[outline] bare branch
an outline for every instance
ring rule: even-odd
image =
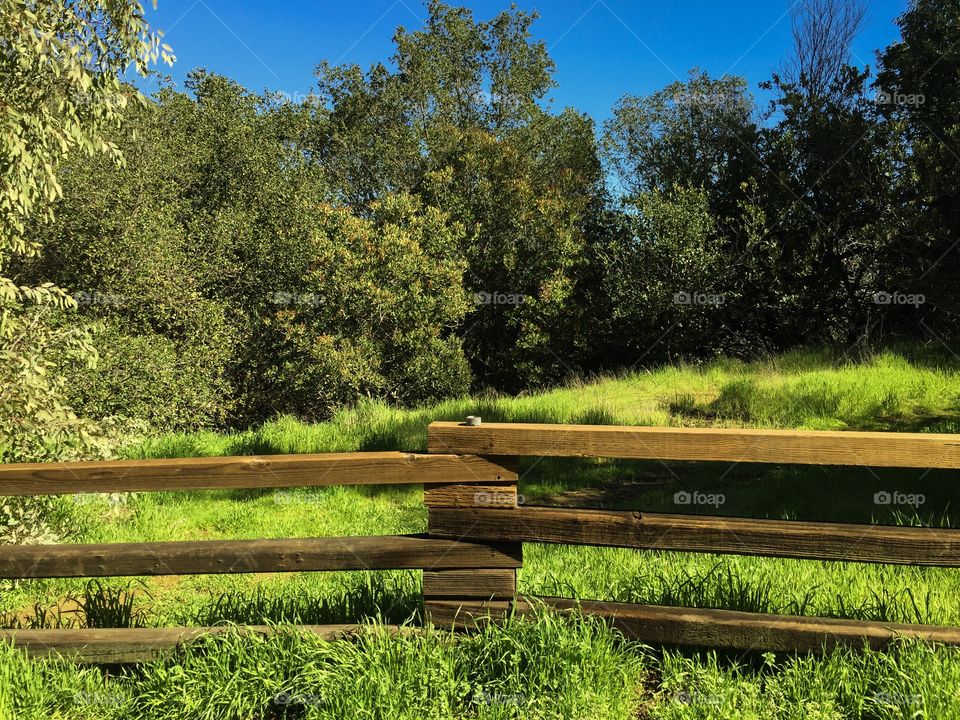
[[[822,97],[828,92],[831,84],[849,60],[851,45],[856,36],[863,27],[866,15],[866,0],[795,0],[791,10],[792,32],[794,43],[792,55],[783,66],[782,77],[788,83],[793,84],[810,96]]]

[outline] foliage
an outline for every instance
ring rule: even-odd
[[[19,280],[17,266],[41,253],[41,242],[25,232],[28,224],[53,219],[53,202],[62,196],[58,163],[71,153],[104,153],[119,162],[119,149],[107,137],[107,131],[117,126],[131,94],[118,78],[130,66],[141,72],[160,56],[171,62],[170,50],[147,28],[140,3],[87,0],[66,4],[53,1],[31,2],[12,0],[0,6],[0,99],[0,307],[0,461],[65,459],[93,453],[92,426],[78,419],[66,400],[65,380],[55,372],[61,361],[89,362],[96,358],[84,327],[58,324],[53,318],[76,304],[67,293],[47,280],[30,285]],[[57,536],[54,526],[62,514],[61,502],[47,499],[13,498],[2,501],[3,540],[10,542],[47,541]]]
[[[686,82],[677,81],[646,97],[626,95],[615,106],[613,116],[604,126],[604,145],[608,162],[628,199],[644,191],[668,192],[675,186],[702,188],[714,203],[729,202],[757,165],[755,154],[757,129],[753,117],[755,105],[742,78],[726,76],[720,79],[711,79],[704,71],[692,70]]]
[[[860,20],[853,0],[806,3],[795,12],[796,62],[765,84],[774,100],[761,114],[742,77],[713,78],[700,70],[645,97],[624,95],[598,137],[591,117],[551,105],[555,66],[535,32],[536,15],[511,8],[489,18],[434,0],[422,29],[398,28],[392,56],[365,69],[319,63],[315,93],[295,103],[201,70],[191,72],[182,92],[166,83],[151,101],[119,103],[97,131],[108,153],[76,153],[60,159],[58,216],[24,220],[22,238],[44,252],[7,263],[23,288],[69,287],[45,312],[50,332],[72,332],[99,350],[100,366],[93,369],[66,352],[44,351],[45,374],[67,376],[61,403],[93,421],[117,416],[171,429],[244,427],[283,412],[318,420],[369,397],[405,406],[475,390],[518,392],[580,376],[676,358],[706,358],[723,352],[747,358],[813,342],[862,351],[897,335],[953,342],[956,217],[952,142],[956,77],[951,48],[958,18],[936,0],[916,1],[900,20],[904,40],[883,52],[879,75],[848,65],[849,44]],[[840,26],[810,14],[848,13]],[[923,302],[883,302],[896,293]],[[816,33],[828,33],[829,46],[816,45]]]
[[[892,285],[896,244],[903,242],[891,178],[907,152],[889,126],[876,121],[876,108],[867,94],[868,73],[852,67],[844,67],[828,87],[829,92],[813,95],[776,77],[772,84],[780,94],[773,107],[783,115],[777,126],[763,130],[762,152],[766,162],[759,182],[767,189],[759,203],[768,218],[777,217],[777,224],[768,228],[780,258],[776,284],[782,303],[782,331],[785,342],[800,336],[816,342],[850,345],[870,335],[887,312],[911,313],[912,307],[881,308],[874,300],[874,294],[901,290]]]
[[[489,21],[476,21],[468,10],[433,1],[424,29],[413,32],[397,31],[393,70],[378,64],[365,73],[355,66],[318,68],[320,106],[305,144],[312,157],[319,158],[333,191],[360,213],[371,201],[398,190],[421,194],[427,204],[441,208],[466,229],[462,252],[468,264],[463,282],[471,293],[501,294],[524,299],[509,305],[480,305],[459,331],[478,384],[513,390],[557,380],[579,362],[585,343],[585,302],[577,297],[588,241],[583,230],[589,215],[600,208],[601,176],[591,120],[569,109],[555,116],[543,108],[545,95],[553,85],[553,65],[542,42],[531,40],[533,16],[514,9],[500,13]]]
[[[955,250],[960,237],[960,168],[960,62],[955,51],[960,41],[960,10],[952,0],[915,0],[898,20],[902,38],[882,52],[875,90],[884,125],[890,128],[907,150],[895,165],[893,201],[898,209],[899,240],[893,260],[897,267],[896,286],[909,293],[922,293],[928,300],[913,316],[896,318],[895,330],[910,332],[919,318],[933,334],[954,338],[960,316],[960,256]]]
[[[714,318],[728,314],[728,308],[739,300],[729,292],[729,259],[723,256],[715,220],[709,211],[706,193],[702,189],[677,187],[667,192],[656,190],[641,192],[633,202],[634,210],[623,233],[604,250],[604,296],[610,301],[609,316],[604,320],[611,342],[617,342],[611,351],[614,356],[639,363],[653,352],[657,358],[663,351],[684,354],[695,352],[698,348],[719,346],[719,338],[714,336],[719,324]]]
[[[579,194],[588,181],[571,169],[558,167],[548,182],[539,176],[549,170],[540,167],[529,147],[550,131],[562,135],[590,130],[590,125],[574,113],[549,120],[544,118],[503,141],[485,130],[456,135],[458,146],[466,151],[456,164],[428,176],[430,201],[446,208],[468,229],[462,248],[468,264],[463,281],[474,297],[475,309],[460,331],[471,363],[483,384],[511,391],[554,382],[568,374],[577,361],[576,344],[586,309],[577,284],[584,270],[587,243],[581,224],[589,196]]]
[[[98,325],[91,335],[91,342],[97,347],[98,359],[95,366],[70,366],[62,369],[69,383],[67,393],[77,411],[87,417],[106,418],[136,430],[140,424],[156,428],[199,428],[222,423],[230,406],[223,366],[226,354],[199,342],[178,342],[167,335],[153,331],[133,332],[116,317]]]
[[[356,217],[346,210],[325,209],[318,223],[309,256],[310,270],[293,290],[278,295],[277,310],[264,319],[264,329],[279,352],[252,366],[265,390],[260,397],[272,403],[271,411],[293,412],[303,417],[325,418],[340,406],[354,404],[363,396],[378,396],[402,404],[462,394],[469,389],[470,374],[458,340],[450,333],[469,308],[461,283],[463,264],[457,257],[464,231],[442,212],[403,194],[373,204],[370,219]]]

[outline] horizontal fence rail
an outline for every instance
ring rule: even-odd
[[[519,554],[512,545],[481,544],[408,535],[402,536],[331,537],[294,539],[193,541],[144,543],[37,546],[0,546],[0,578],[98,577],[350,570],[480,568],[515,568],[521,565]]]
[[[960,534],[959,530],[876,525],[772,520],[727,517],[683,515],[528,506],[508,510],[475,508],[465,526],[462,512],[446,508],[430,508],[430,533],[440,537],[604,546],[644,549],[863,562],[926,566],[960,567]]]
[[[255,625],[239,626],[222,626],[163,628],[48,629],[38,630],[0,630],[0,642],[8,641],[23,649],[32,657],[61,656],[86,664],[102,664],[113,665],[139,663],[160,658],[187,643],[208,637],[234,632],[261,635],[271,635],[288,631],[283,627]],[[355,635],[362,627],[355,624],[332,624],[328,625],[296,625],[295,631],[309,633],[328,641],[347,639]],[[413,628],[391,625],[382,625],[383,630],[393,635],[409,634]]]
[[[944,434],[689,428],[493,423],[473,427],[451,422],[436,422],[429,426],[429,451],[435,453],[462,453],[484,455],[598,457],[695,461],[931,468],[960,468],[960,436]]]
[[[526,615],[539,605],[562,611],[577,611],[608,620],[627,637],[650,644],[722,648],[747,651],[818,652],[841,645],[861,649],[866,645],[872,649],[882,649],[898,638],[916,639],[947,645],[960,645],[960,628],[913,624],[798,616],[790,616],[712,609],[689,608],[592,601],[577,601],[567,598],[542,597],[515,601],[459,601],[439,600],[431,602],[433,622],[468,628],[489,618],[498,619],[511,614]]]
[[[246,489],[340,485],[424,484],[458,482],[516,480],[516,472],[491,459],[465,455],[444,454],[428,455],[397,452],[357,452],[351,453],[217,457],[58,463],[0,464],[0,495],[26,495],[220,489]]]

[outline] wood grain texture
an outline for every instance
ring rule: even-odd
[[[424,487],[424,503],[429,507],[445,507],[468,508],[477,507],[500,508],[512,508],[517,506],[518,495],[516,482],[501,483],[471,484],[454,483],[432,485]]]
[[[960,435],[945,434],[694,428],[684,428],[492,423],[471,427],[449,422],[436,422],[429,425],[429,452],[489,455],[601,457],[672,460],[928,468],[960,468]]]
[[[950,529],[772,520],[523,506],[512,510],[473,509],[467,518],[462,511],[432,507],[429,512],[429,533],[439,537],[626,547],[644,549],[700,552],[930,566],[960,567],[960,530]]]
[[[300,632],[311,633],[325,640],[349,639],[361,629],[355,625],[300,625],[296,626],[224,626],[184,628],[83,629],[0,630],[0,642],[11,642],[32,657],[41,657],[57,655],[80,664],[124,664],[144,662],[159,658],[202,636],[220,635],[231,632],[269,634],[295,629]],[[408,634],[416,631],[412,627],[382,626],[390,634]]]
[[[464,598],[497,599],[513,598],[516,594],[516,571],[512,569],[472,569],[468,570],[441,570],[423,571],[423,593],[425,598]]]
[[[55,463],[0,464],[0,495],[29,495],[211,489],[228,489],[339,485],[516,481],[516,472],[487,459],[473,456],[412,454],[397,452],[370,452],[261,456],[249,456]]]
[[[654,645],[660,645],[793,652],[817,652],[840,645],[860,649],[867,645],[874,649],[881,649],[898,637],[919,639],[934,643],[960,645],[960,628],[811,617],[771,615],[725,610],[686,608],[572,600],[564,598],[539,598],[532,602],[448,600],[431,600],[425,603],[425,610],[435,625],[468,629],[485,620],[498,620],[513,612],[526,615],[540,602],[562,611],[578,611],[604,618],[630,638]]]
[[[260,540],[248,540],[35,546],[0,546],[0,578],[91,577],[118,576],[209,574],[341,570],[468,568],[513,568],[521,566],[519,545],[514,543],[467,543],[419,536],[371,536]]]

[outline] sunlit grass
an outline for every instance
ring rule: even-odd
[[[673,366],[581,383],[549,391],[517,397],[461,398],[414,410],[393,408],[374,400],[339,412],[328,423],[306,424],[285,417],[247,431],[220,435],[212,432],[164,435],[124,450],[128,457],[175,457],[236,454],[329,452],[385,449],[423,452],[426,447],[426,426],[434,420],[462,420],[467,414],[478,414],[492,422],[523,422],[661,425],[701,424],[810,429],[878,429],[949,432],[960,430],[960,362],[941,360],[911,361],[906,354],[887,351],[859,363],[824,352],[799,351],[751,364],[723,359],[702,365]]]
[[[820,656],[724,656],[713,653],[656,652],[622,639],[592,619],[541,613],[530,619],[485,626],[480,633],[455,639],[447,632],[430,630],[407,636],[390,636],[373,623],[350,641],[326,642],[287,630],[268,637],[229,633],[199,641],[167,659],[110,675],[52,660],[29,661],[7,645],[0,645],[0,717],[33,720],[52,718],[112,720],[247,720],[253,718],[296,718],[388,720],[454,719],[623,720],[650,718],[661,720],[847,720],[957,719],[960,715],[960,649],[897,642],[884,653],[835,650]]]

